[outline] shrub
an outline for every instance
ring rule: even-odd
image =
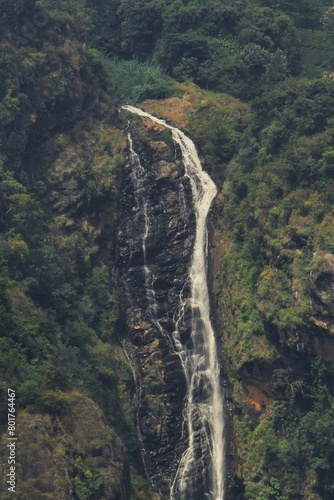
[[[137,103],[141,100],[152,98],[162,98],[167,97],[173,92],[173,85],[171,81],[163,72],[159,67],[146,63],[141,63],[136,60],[131,60],[127,61],[113,61],[112,70],[110,75],[113,99],[119,104],[127,102]]]

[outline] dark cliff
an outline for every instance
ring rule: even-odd
[[[186,387],[184,375],[179,356],[175,352],[172,335],[180,306],[180,296],[186,297],[189,292],[187,287],[188,271],[194,235],[194,224],[188,180],[184,175],[182,164],[176,159],[170,133],[159,126],[139,127],[133,124],[127,128],[133,139],[133,145],[144,171],[143,188],[136,194],[138,181],[133,173],[137,166],[132,158],[128,162],[125,171],[124,187],[121,195],[116,266],[117,272],[117,293],[120,303],[119,336],[131,363],[137,388],[136,405],[137,425],[146,472],[152,483],[166,498],[185,444],[182,439],[182,411]],[[137,196],[143,197],[147,216],[146,224],[143,206],[138,206]],[[187,337],[187,324],[182,330]],[[143,248],[145,233],[146,237],[144,256]]]

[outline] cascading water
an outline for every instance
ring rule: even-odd
[[[148,302],[148,311],[151,316],[153,321],[156,321],[156,303],[153,285],[154,276],[147,264],[147,249],[146,251],[147,240],[149,233],[149,222],[148,205],[146,189],[146,174],[145,170],[141,164],[139,156],[134,150],[132,138],[130,133],[128,133],[128,138],[130,153],[130,159],[133,166],[132,173],[132,180],[135,187],[135,198],[137,207],[135,207],[138,216],[143,216],[144,233],[142,238],[143,260],[143,266],[145,282],[146,294]]]
[[[172,481],[170,491],[170,500],[223,500],[225,492],[224,482],[225,472],[225,450],[223,400],[220,384],[220,370],[214,333],[210,318],[210,308],[206,266],[207,258],[207,217],[212,201],[216,194],[216,187],[207,173],[203,170],[194,144],[182,131],[138,108],[126,105],[123,109],[151,120],[171,130],[174,142],[180,149],[185,172],[190,182],[196,220],[196,233],[191,264],[189,271],[190,297],[183,298],[181,293],[179,310],[175,316],[175,329],[173,333],[173,344],[180,357],[187,381],[187,395],[184,410],[184,421],[186,434],[188,438],[187,448],[180,460],[176,474]],[[190,334],[186,341],[181,338],[181,326],[185,321],[186,315],[190,324]],[[143,239],[143,250],[145,254],[145,243],[148,233]],[[135,153],[130,142],[131,154]],[[142,208],[146,218],[145,204]],[[148,229],[148,221],[144,226]]]

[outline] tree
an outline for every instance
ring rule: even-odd
[[[323,26],[323,28],[332,39],[334,38],[334,7],[330,7],[322,17],[321,22]]]

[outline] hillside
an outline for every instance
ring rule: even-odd
[[[166,436],[158,425],[161,411],[169,430],[180,418],[163,408],[165,385],[161,382],[163,342],[149,350],[145,338],[137,342],[144,356],[159,359],[159,369],[147,364],[144,380],[149,412],[146,417],[138,413],[137,378],[122,347],[126,338],[120,291],[120,226],[134,207],[127,207],[129,153],[126,127],[130,127],[145,161],[151,157],[157,177],[157,194],[174,224],[177,218],[176,199],[169,193],[180,169],[169,132],[147,126],[142,120],[119,113],[120,104],[133,103],[180,128],[196,142],[202,162],[219,189],[210,218],[211,238],[211,298],[227,396],[229,439],[227,500],[331,500],[333,492],[334,441],[331,428],[334,414],[333,286],[334,274],[333,203],[334,147],[333,17],[321,22],[332,2],[269,0],[246,1],[148,0],[49,0],[0,0],[0,320],[0,360],[2,499],[14,498],[6,483],[7,452],[8,388],[16,390],[17,468],[17,498],[24,500],[66,499],[71,500],[149,500],[166,498],[147,479],[141,453],[140,418],[157,424],[150,445],[162,471],[180,434]],[[185,257],[176,253],[174,267],[181,270]]]

